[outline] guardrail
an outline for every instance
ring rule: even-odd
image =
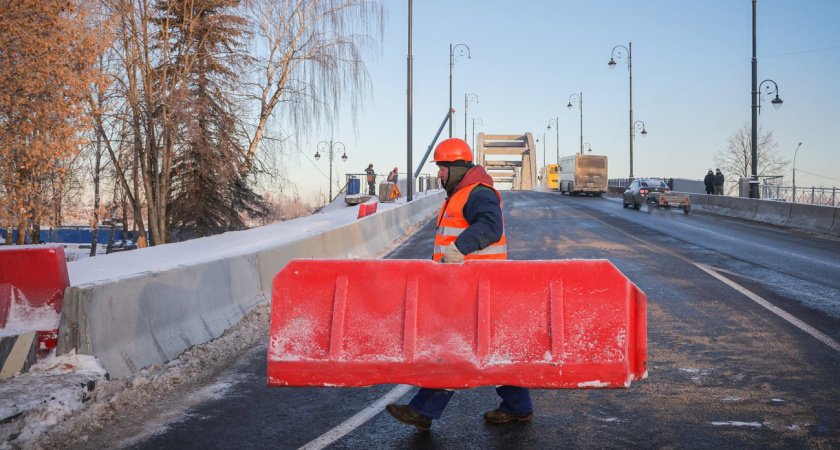
[[[699,210],[730,217],[754,221],[836,236],[840,236],[840,208],[835,207],[778,201],[767,199],[753,199],[720,195],[691,194],[692,211]]]
[[[760,187],[761,198],[798,203],[828,206],[836,207],[840,205],[840,201],[836,187],[815,187],[805,188],[792,186],[770,185],[761,184]]]
[[[840,206],[840,199],[837,187],[800,187],[779,185],[763,184],[759,184],[760,199],[763,199],[796,203],[818,205],[836,207]],[[613,178],[608,180],[608,185],[611,193],[622,193],[625,187],[631,183],[630,178]],[[693,180],[657,177],[635,177],[638,178],[645,178],[660,179],[664,181],[674,190],[682,192],[691,192],[683,188],[676,186],[675,180],[703,182],[700,180]],[[701,193],[698,190],[694,193]]]

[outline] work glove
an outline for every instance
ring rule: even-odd
[[[449,264],[455,264],[464,262],[465,255],[461,253],[453,242],[447,247],[444,255],[439,262]]]

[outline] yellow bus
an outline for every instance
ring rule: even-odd
[[[548,189],[552,189],[557,190],[558,188],[558,164],[549,164],[548,167],[547,183],[546,185]]]

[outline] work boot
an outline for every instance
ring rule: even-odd
[[[416,412],[413,408],[407,405],[390,404],[386,406],[386,411],[396,419],[401,422],[406,424],[415,426],[419,429],[425,431],[429,430],[432,422],[431,418],[422,415]]]
[[[487,422],[496,423],[506,423],[512,421],[522,421],[522,422],[531,420],[533,417],[533,413],[523,414],[513,414],[505,412],[499,409],[495,409],[485,413],[484,418]]]

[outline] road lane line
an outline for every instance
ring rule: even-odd
[[[840,352],[840,343],[785,311],[773,305],[764,299],[740,285],[718,273],[715,268],[699,263],[694,263],[694,265],[746,296],[768,310],[772,312],[808,334],[819,340],[833,349]]]
[[[410,385],[399,385],[377,401],[339,425],[317,438],[302,446],[299,450],[319,450],[324,448],[342,437],[351,431],[360,426],[385,409],[385,406],[396,401],[403,396],[414,387]]]

